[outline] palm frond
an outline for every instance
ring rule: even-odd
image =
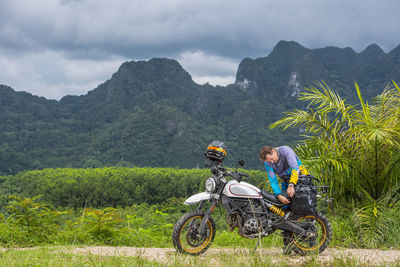
[[[283,119],[272,124],[271,128],[280,127],[284,129],[301,127],[304,131],[305,143],[299,149],[303,161],[309,168],[326,176],[330,175],[338,194],[345,192],[355,194],[359,199],[363,198],[356,193],[357,187],[361,187],[374,199],[378,199],[391,184],[395,183],[393,173],[385,170],[392,157],[392,151],[400,151],[400,88],[393,82],[395,89],[388,87],[369,104],[363,99],[359,85],[355,82],[355,87],[360,102],[359,106],[349,105],[335,92],[329,88],[325,82],[321,82],[310,87],[301,95],[301,99],[309,103],[307,110],[297,110],[287,113]],[[400,167],[394,163],[397,169],[400,173]]]
[[[362,115],[364,116],[365,120],[365,121],[369,122],[370,120],[370,110],[367,102],[364,102],[363,97],[362,98],[360,87],[359,89],[358,83],[355,83],[355,85],[357,93],[362,109]]]
[[[296,147],[296,151],[310,172],[316,174],[332,187],[336,196],[354,200],[363,206],[356,210],[353,218],[360,230],[360,235],[366,246],[373,246],[382,242],[388,223],[387,217],[383,215],[388,209],[400,200],[400,182],[398,178],[400,170],[400,87],[393,81],[394,88],[387,86],[381,94],[374,98],[370,104],[363,99],[359,85],[355,82],[355,86],[360,104],[356,106],[346,104],[344,100],[335,92],[329,88],[325,82],[315,84],[301,94],[301,100],[309,102],[307,110],[299,110],[289,113],[281,120],[274,123],[271,127],[281,127],[285,130],[290,127],[302,127],[305,131],[305,139],[304,143]]]
[[[330,89],[325,82],[320,83],[316,83],[317,87],[313,86],[306,88],[305,92],[301,93],[300,100],[308,101],[310,106],[314,106],[315,104],[317,110],[322,114],[334,113],[336,115],[340,114],[343,121],[346,121],[346,123],[352,123],[352,117],[355,115],[354,106],[345,104],[345,100],[341,98],[339,94]]]
[[[305,133],[310,133],[314,135],[324,132],[330,133],[332,124],[326,115],[324,116],[317,112],[313,112],[315,111],[311,109],[309,111],[297,110],[293,112],[288,112],[284,118],[270,125],[270,128],[280,127],[284,130],[290,127],[300,127],[304,128]]]
[[[371,200],[355,211],[353,218],[356,226],[359,228],[362,241],[367,247],[376,247],[380,245],[384,240],[385,234],[388,228],[391,219],[387,216],[385,216],[385,206],[374,200]]]

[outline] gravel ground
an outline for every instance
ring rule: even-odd
[[[358,264],[373,265],[392,265],[400,262],[400,250],[387,250],[365,249],[327,249],[325,252],[318,256],[318,262],[322,264],[330,262],[335,258],[347,257],[355,260]],[[113,256],[137,256],[145,258],[149,260],[153,260],[165,263],[173,261],[174,257],[178,255],[173,248],[146,248],[124,247],[104,247],[98,246],[96,247],[89,247],[77,248],[73,250],[73,253],[82,254],[87,254]],[[309,257],[293,256],[282,256],[282,250],[275,248],[273,249],[258,249],[256,253],[262,253],[277,259],[277,263],[283,260],[287,263],[291,263],[295,265],[300,264],[309,259]],[[222,249],[210,248],[206,253],[201,256],[203,258],[217,256],[221,254],[229,254],[246,256],[250,254],[249,250],[243,249]]]

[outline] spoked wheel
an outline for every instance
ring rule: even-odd
[[[305,230],[304,234],[300,235],[294,233],[284,232],[284,247],[285,245],[284,253],[288,254],[292,251],[298,254],[303,255],[313,253],[322,253],[327,247],[332,237],[332,232],[331,225],[326,216],[321,213],[317,212],[316,215],[309,215],[301,217],[297,220],[297,224]]]
[[[215,224],[211,217],[207,221],[205,228],[205,232],[202,236],[199,230],[200,225],[204,216],[204,211],[200,210],[193,210],[183,215],[177,222],[174,226],[172,237],[173,242],[174,246],[178,252],[184,253],[192,255],[199,255],[205,252],[214,240],[215,234]]]

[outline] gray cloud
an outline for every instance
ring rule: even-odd
[[[86,87],[105,80],[116,70],[119,63],[127,60],[157,57],[172,57],[182,61],[182,65],[188,70],[195,80],[210,79],[222,84],[228,84],[237,71],[232,66],[239,63],[242,58],[266,56],[279,40],[294,40],[309,48],[316,48],[329,46],[350,47],[360,52],[371,43],[376,43],[388,52],[400,43],[397,27],[400,21],[397,13],[400,6],[400,2],[393,0],[380,1],[370,0],[345,1],[303,0],[288,0],[284,1],[268,0],[241,1],[233,0],[205,1],[185,0],[116,0],[112,1],[98,0],[2,0],[0,4],[0,61],[4,72],[0,74],[0,83],[53,98],[59,98],[68,93],[84,93],[93,88]],[[22,76],[22,69],[32,74],[23,83],[18,76]],[[74,66],[81,71],[72,75],[67,73],[68,66]],[[44,89],[32,89],[33,84]],[[76,87],[83,88],[72,90],[67,87]],[[47,87],[58,94],[49,93]],[[85,73],[85,80],[78,73]],[[116,65],[114,69],[109,68]]]

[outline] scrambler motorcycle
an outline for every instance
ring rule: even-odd
[[[205,252],[213,242],[216,232],[215,224],[211,216],[217,204],[222,204],[228,214],[226,220],[230,230],[238,229],[238,233],[242,238],[253,239],[258,238],[257,248],[260,238],[268,236],[278,230],[282,231],[284,247],[284,254],[296,253],[302,255],[310,253],[321,253],[327,248],[332,236],[331,225],[326,216],[317,210],[317,194],[327,193],[327,187],[313,185],[316,179],[312,176],[300,175],[295,190],[295,195],[292,200],[289,208],[285,206],[271,193],[243,181],[248,180],[249,176],[240,172],[227,169],[218,164],[222,161],[207,157],[206,164],[211,170],[213,175],[205,181],[205,191],[194,195],[185,200],[184,205],[197,205],[197,208],[184,214],[174,225],[172,237],[174,247],[179,252],[192,255],[199,255]],[[215,148],[221,148],[221,142]],[[239,165],[243,166],[243,161],[239,161]]]

